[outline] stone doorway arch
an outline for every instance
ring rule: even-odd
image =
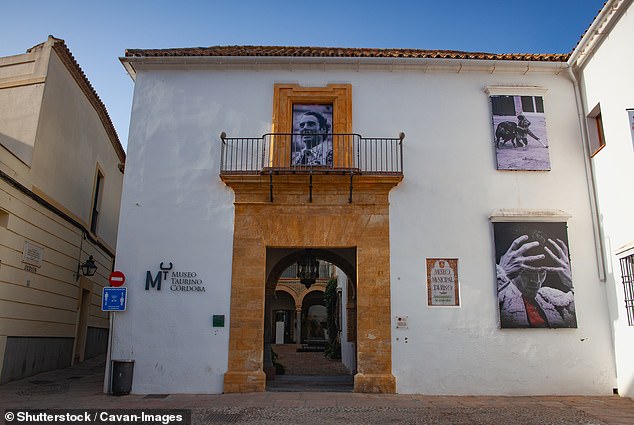
[[[357,373],[354,377],[355,392],[394,393],[396,389],[391,360],[390,264],[389,233],[389,190],[401,181],[401,176],[389,177],[355,176],[355,200],[350,199],[350,181],[335,175],[315,175],[312,179],[312,197],[308,196],[308,183],[303,176],[280,176],[276,181],[274,203],[270,197],[271,184],[259,176],[224,176],[223,180],[235,191],[235,204],[228,366],[224,381],[224,392],[266,391],[266,377],[264,370],[265,299],[284,269],[297,260],[304,249],[310,248],[316,256],[337,265],[356,285],[357,333]]]

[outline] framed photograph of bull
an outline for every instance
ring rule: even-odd
[[[490,97],[492,110],[494,143],[496,154],[497,170],[503,170],[546,171],[550,170],[550,163],[543,98],[539,96],[529,96],[496,95]]]
[[[577,328],[575,305],[574,288],[571,269],[567,231],[567,224],[563,222],[494,222],[494,238],[496,258],[496,274],[500,321],[501,328]]]

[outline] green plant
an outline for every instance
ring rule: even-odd
[[[278,362],[279,355],[274,351],[272,347],[271,348],[271,357],[274,368],[275,366],[276,374],[279,375],[284,375],[285,373],[285,369],[284,365]]]
[[[337,339],[332,343],[328,342],[325,349],[324,354],[327,358],[332,359],[341,359],[341,345],[338,339]]]
[[[337,312],[338,297],[337,290],[337,279],[331,278],[328,282],[324,295],[324,300],[327,310],[327,319],[328,339],[324,353],[327,358],[334,359],[341,359],[341,346],[338,333]]]

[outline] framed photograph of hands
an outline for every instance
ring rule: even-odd
[[[577,328],[574,298],[574,291],[568,246],[567,227],[566,222],[494,222],[494,238],[496,258],[497,291],[498,295],[500,322],[502,328]]]

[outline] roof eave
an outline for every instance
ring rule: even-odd
[[[495,69],[499,67],[506,69],[512,68],[530,70],[545,69],[560,70],[567,67],[567,62],[563,60],[530,60],[508,59],[479,59],[457,58],[435,58],[427,57],[423,58],[373,57],[333,57],[271,56],[136,56],[132,57],[122,57],[120,60],[130,76],[135,80],[137,69],[145,65],[231,65],[238,66],[242,65],[255,66],[276,65],[274,66],[315,65],[387,66],[414,67],[428,68],[434,66],[456,68],[478,68]]]
[[[606,36],[632,3],[634,0],[607,0],[603,7],[593,21],[569,56],[568,63],[572,68],[577,69],[582,68],[595,51],[599,48]]]

